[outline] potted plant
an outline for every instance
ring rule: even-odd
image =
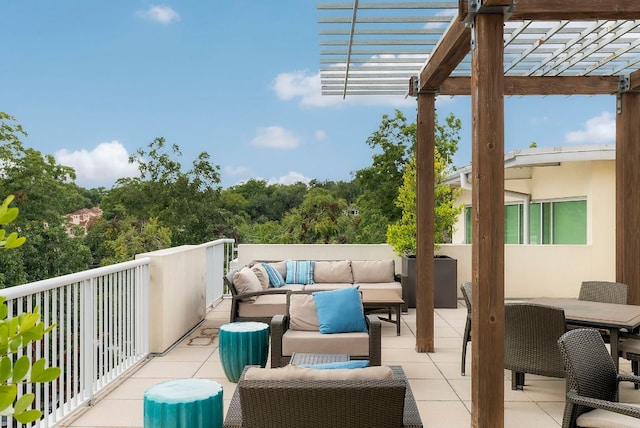
[[[410,308],[415,308],[416,277],[416,160],[414,155],[406,165],[403,177],[403,183],[399,191],[396,205],[402,209],[402,218],[387,228],[387,241],[402,258],[402,274],[403,298]],[[455,206],[454,202],[459,193],[458,189],[452,189],[444,183],[447,169],[447,163],[436,149],[434,163],[435,180],[434,203],[435,208],[434,229],[435,249],[439,249],[439,244],[449,241],[455,221],[462,211],[462,205]],[[439,308],[457,306],[457,261],[447,256],[435,256],[435,295],[434,307]]]
[[[42,358],[32,362],[29,355],[32,343],[42,340],[45,334],[53,329],[54,325],[47,328],[41,320],[41,316],[37,307],[31,312],[24,312],[14,317],[8,317],[8,309],[5,297],[0,296],[0,415],[13,417],[18,423],[25,424],[33,422],[41,418],[43,413],[39,410],[31,408],[35,397],[35,393],[26,393],[18,396],[18,391],[26,383],[47,383],[57,379],[61,372],[58,367],[46,367],[46,359]],[[0,250],[17,248],[25,242],[27,238],[18,236],[18,232],[13,232],[7,235],[5,228],[0,228]],[[8,208],[15,196],[9,195],[0,206],[0,225],[7,225],[14,221],[18,214],[18,208]]]

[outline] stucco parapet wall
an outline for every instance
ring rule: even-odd
[[[149,321],[150,325],[150,353],[163,353],[203,320],[206,314],[205,289],[206,265],[206,251],[204,247],[196,245],[185,245],[142,254],[135,257],[150,257],[150,285],[149,289],[150,309]]]

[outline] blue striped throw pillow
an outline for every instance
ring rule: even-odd
[[[262,263],[263,267],[267,273],[269,280],[270,285],[274,287],[274,288],[278,288],[285,285],[285,281],[280,273],[276,268],[271,265],[267,263]]]
[[[314,269],[315,265],[315,261],[300,261],[286,260],[286,284],[301,284],[305,285],[314,283],[313,278]]]

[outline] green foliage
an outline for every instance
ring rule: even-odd
[[[152,218],[147,221],[135,221],[131,217],[127,217],[122,221],[111,225],[117,229],[107,229],[103,235],[104,245],[108,250],[108,255],[101,259],[101,264],[104,266],[132,260],[138,254],[154,251],[170,247],[171,241],[171,232],[167,227],[161,226],[156,218]]]
[[[46,360],[42,358],[37,360],[32,364],[27,352],[30,347],[31,343],[42,340],[45,334],[53,329],[54,325],[45,328],[37,306],[33,312],[22,313],[15,317],[8,318],[8,309],[5,297],[0,296],[0,414],[12,416],[20,423],[24,424],[34,422],[42,417],[42,411],[30,408],[35,398],[35,394],[29,393],[18,397],[18,386],[25,383],[44,383],[54,381],[60,374],[60,369],[56,367],[46,367]],[[18,215],[19,209],[14,207],[8,208],[14,198],[12,194],[4,200],[0,210],[0,225],[7,225],[15,221]],[[4,240],[0,239],[0,248],[8,249],[21,247],[27,239],[13,232]],[[0,235],[5,236],[5,230],[0,228]],[[24,355],[18,356],[19,351]]]
[[[144,149],[140,148],[129,160],[139,165],[140,177],[120,179],[113,188],[102,198],[101,207],[107,220],[120,221],[124,220],[123,213],[132,218],[127,221],[141,224],[152,218],[157,218],[160,226],[171,229],[171,245],[197,244],[219,238],[228,232],[227,212],[220,208],[219,167],[210,163],[209,155],[205,152],[200,153],[189,170],[183,171],[182,166],[178,159],[181,155],[179,147],[175,144],[168,146],[164,138],[156,138]],[[159,237],[160,242],[165,238]]]
[[[8,195],[0,207],[0,225],[7,225],[13,222],[17,217],[19,212],[19,208],[13,207],[9,208],[9,204],[13,201],[14,197],[13,195]],[[2,228],[0,231],[0,249],[4,248],[6,249],[17,248],[24,244],[27,239],[24,237],[19,237],[17,232],[11,232],[7,237],[6,230]]]
[[[88,269],[91,253],[81,240],[68,235],[66,221],[64,215],[86,206],[89,200],[73,182],[75,174],[72,168],[57,164],[53,156],[43,155],[37,150],[23,147],[20,139],[27,134],[14,118],[5,113],[0,112],[0,163],[2,170],[0,177],[0,189],[13,197],[17,208],[23,213],[12,225],[16,230],[29,236],[29,240],[22,245],[15,251],[0,251],[0,288],[21,284]],[[10,245],[14,245],[9,234],[8,241]]]
[[[46,367],[46,358],[40,358],[32,363],[30,357],[26,354],[17,357],[19,352],[25,352],[30,349],[31,343],[42,340],[45,334],[51,331],[56,325],[45,327],[37,306],[33,312],[26,312],[14,317],[8,317],[8,310],[5,296],[0,296],[0,413],[14,417],[20,423],[24,424],[34,422],[42,417],[42,411],[31,408],[36,395],[31,393],[17,397],[19,386],[26,383],[45,383],[50,382],[58,378],[60,374],[60,367]]]
[[[369,224],[367,220],[378,220],[385,217],[388,222],[394,222],[400,219],[402,212],[394,203],[398,195],[398,190],[402,184],[405,166],[415,151],[415,143],[416,127],[415,123],[409,123],[400,110],[395,110],[395,116],[384,115],[378,129],[367,139],[367,144],[376,151],[372,157],[372,166],[355,171],[355,183],[363,190],[357,201],[357,205],[361,213],[367,213],[366,217],[363,217],[361,227],[379,231],[376,236],[369,235],[367,239],[376,239],[372,241],[358,243],[380,243],[385,242],[386,223],[382,229],[377,223]]]
[[[461,121],[450,114],[445,120],[445,124],[436,123],[436,137],[434,167],[435,184],[434,195],[434,239],[435,249],[441,243],[448,242],[453,231],[453,226],[457,218],[462,213],[462,206],[453,206],[460,191],[452,189],[444,183],[452,157],[457,150]],[[416,162],[415,152],[405,167],[402,185],[399,189],[395,204],[402,212],[401,218],[388,226],[386,233],[387,242],[392,246],[398,255],[416,255],[416,249]]]

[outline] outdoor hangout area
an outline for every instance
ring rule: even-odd
[[[459,307],[455,309],[435,309],[435,353],[415,353],[415,308],[402,315],[402,334],[397,337],[395,325],[381,321],[380,330],[381,366],[401,367],[411,389],[421,424],[410,426],[465,428],[470,427],[471,415],[472,371],[470,343],[465,366],[466,374],[461,373],[461,351],[463,347],[467,314],[464,300],[460,300]],[[223,391],[223,410],[226,426],[234,426],[234,412],[228,413],[239,384],[228,380],[220,356],[220,328],[229,323],[230,299],[225,299],[209,311],[204,322],[163,356],[155,356],[121,380],[92,406],[81,410],[78,414],[60,425],[66,427],[143,427],[143,399],[145,391],[157,384],[176,379],[204,379],[219,382]],[[505,396],[505,427],[561,427],[565,406],[565,379],[527,373],[523,388],[512,390],[512,370],[504,369],[503,388]],[[640,392],[630,383],[621,383],[619,401],[640,404]],[[272,408],[268,413],[262,403],[263,418],[277,418],[279,412],[304,412],[304,409],[290,409]],[[632,373],[630,360],[620,359],[620,374]],[[294,407],[295,399],[285,402],[280,401],[277,406]],[[273,370],[270,354],[265,364],[267,370]],[[369,395],[359,395],[361,400]]]

